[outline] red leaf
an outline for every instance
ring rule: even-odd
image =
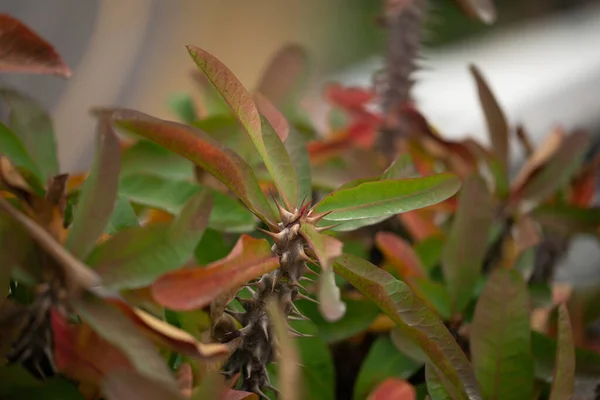
[[[331,103],[348,111],[353,111],[360,110],[369,102],[375,98],[375,93],[372,91],[367,89],[356,87],[345,87],[338,83],[331,83],[325,87],[325,98]]]
[[[171,272],[164,275],[155,281],[152,287],[152,292],[156,301],[165,306],[174,310],[189,310],[203,307],[209,304],[220,295],[239,287],[245,283],[277,268],[279,264],[278,257],[272,255],[268,242],[263,239],[255,239],[247,235],[242,235],[234,248],[228,256],[205,267],[189,268]]]
[[[416,390],[410,383],[404,380],[393,378],[389,378],[385,380],[369,395],[368,400],[416,400]]]
[[[397,270],[399,274],[403,279],[415,277],[426,277],[427,275],[423,267],[419,258],[409,243],[402,238],[392,233],[386,232],[378,232],[375,239],[377,246],[384,255],[387,261],[393,265]]]
[[[281,112],[265,97],[261,94],[256,94],[254,97],[257,106],[260,112],[269,122],[275,131],[282,141],[285,141],[289,133],[289,125],[287,120]]]
[[[51,74],[67,78],[71,75],[71,71],[50,43],[46,41],[21,22],[7,14],[0,14],[0,72],[12,72],[38,74]]]
[[[443,235],[442,231],[439,228],[434,222],[432,217],[431,217],[421,209],[419,210],[415,210],[404,213],[397,216],[402,222],[405,227],[409,232],[413,239],[418,242],[435,235]]]

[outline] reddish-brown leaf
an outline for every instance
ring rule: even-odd
[[[419,258],[409,243],[401,237],[389,232],[378,232],[375,238],[377,246],[383,254],[388,262],[394,266],[403,279],[415,277],[426,277],[427,274]]]
[[[558,336],[555,371],[549,400],[571,399],[574,393],[575,387],[575,349],[571,324],[568,310],[565,304],[560,304],[558,311]]]
[[[294,44],[290,44],[281,48],[272,58],[263,72],[261,80],[258,85],[257,92],[261,93],[275,105],[280,105],[307,73],[307,56],[305,50],[301,46]]]
[[[367,89],[356,87],[345,87],[338,83],[331,83],[325,87],[325,98],[331,103],[348,111],[355,111],[363,108],[366,104],[374,99],[376,95],[373,91]]]
[[[205,267],[188,268],[172,272],[164,275],[155,281],[152,287],[152,292],[156,301],[169,308],[176,310],[189,310],[203,307],[209,304],[220,295],[228,292],[240,286],[249,281],[277,268],[279,264],[278,257],[272,255],[268,242],[263,239],[255,239],[247,235],[242,235],[234,248],[228,256]]]
[[[46,41],[21,22],[7,14],[0,14],[0,72],[10,72],[40,74],[51,74],[63,77],[68,77],[72,74],[69,68],[50,43]]]
[[[289,133],[289,125],[287,120],[283,114],[264,96],[259,93],[253,96],[259,111],[269,122],[279,137],[280,137],[281,141],[285,141]]]
[[[388,378],[378,385],[377,388],[370,393],[368,400],[416,400],[416,390],[410,383],[404,380],[395,378]]]

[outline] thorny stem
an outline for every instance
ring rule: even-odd
[[[274,389],[270,383],[266,365],[274,360],[277,351],[275,345],[266,305],[269,298],[276,298],[285,316],[291,320],[307,318],[301,314],[293,303],[296,299],[306,297],[299,291],[304,288],[299,282],[309,270],[306,264],[310,259],[305,252],[308,247],[306,240],[299,234],[302,223],[317,224],[319,217],[309,217],[308,205],[304,205],[292,212],[286,210],[276,201],[280,215],[279,232],[266,232],[275,241],[271,251],[279,257],[280,268],[264,275],[258,281],[247,284],[254,291],[250,299],[238,299],[244,308],[243,312],[227,311],[213,320],[213,337],[224,344],[238,337],[242,338],[241,343],[225,365],[223,374],[230,378],[241,372],[242,380],[242,389],[252,391],[264,397],[263,388]],[[300,333],[288,327],[290,334],[296,337],[308,336]],[[235,319],[243,328],[237,329],[231,318]]]
[[[386,0],[385,23],[388,32],[386,58],[386,65],[384,73],[384,85],[380,90],[382,97],[382,106],[386,121],[380,134],[378,146],[390,161],[394,158],[396,138],[407,136],[407,124],[397,116],[398,108],[411,100],[410,92],[414,82],[412,76],[417,67],[416,62],[420,51],[422,26],[427,5],[427,0]]]

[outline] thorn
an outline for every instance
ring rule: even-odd
[[[263,398],[267,400],[271,400],[268,396],[259,389],[258,386],[255,386],[254,390],[253,388],[253,392],[254,392]]]
[[[312,298],[301,293],[299,293],[297,294],[297,298],[298,298],[313,302],[314,303],[318,304],[320,303],[316,300]]]
[[[268,325],[268,321],[265,319],[263,319],[260,321],[260,325],[264,333],[267,340],[269,339]]]
[[[236,296],[235,298],[242,306],[246,311],[249,311],[253,304],[254,303],[252,299],[247,299]]]
[[[269,192],[273,200],[276,205],[281,219],[284,224],[288,224],[293,220],[294,216],[294,214],[288,211],[276,198],[273,193],[269,190]]]
[[[315,227],[315,230],[320,233],[326,231],[330,229],[332,229],[342,224],[343,223],[338,223],[330,225],[321,227]]]
[[[316,337],[313,335],[298,333],[293,333],[293,331],[290,335],[291,337],[296,338],[311,338]]]
[[[296,316],[288,315],[287,319],[291,321],[303,321],[307,319],[305,318]]]
[[[310,268],[307,265],[306,268],[306,272],[309,273],[313,274],[317,276],[319,276],[319,273],[318,273],[314,271]]]
[[[251,377],[252,373],[252,365],[248,363],[247,365],[246,363],[246,371],[245,371],[247,376],[244,378],[249,379]]]
[[[282,231],[278,233],[276,233],[259,228],[255,228],[258,230],[266,234],[273,239],[278,246],[282,246],[285,242],[286,239],[284,231]]]
[[[306,262],[310,262],[314,263],[314,262],[306,253],[304,249],[299,249],[298,254],[298,258]]]
[[[333,212],[333,210],[322,213],[318,214],[317,214],[313,216],[312,213],[308,218],[307,216],[307,221],[315,225],[321,220]]]
[[[237,320],[240,324],[245,325],[246,313],[239,312],[227,309],[225,309],[224,312]]]
[[[305,276],[303,276],[298,279],[301,280],[307,281],[311,283],[315,283],[316,281]]]
[[[297,287],[306,291],[307,292],[309,292],[304,286],[297,282],[291,282],[290,285],[294,287]]]
[[[265,378],[265,381],[269,384],[271,383],[269,374],[267,368],[265,364],[262,364],[262,371]]]
[[[309,199],[305,204],[303,200],[303,202],[299,212],[301,216],[302,215],[306,215],[308,209],[312,203],[312,199]]]
[[[267,381],[267,382],[264,386],[264,387],[273,391],[277,394],[278,394],[279,396],[280,392],[276,387],[272,385],[272,383]]]
[[[247,285],[243,285],[243,288],[246,288],[247,291],[250,292],[251,295],[254,296],[256,292],[251,286],[250,284],[245,284]]]
[[[300,335],[304,335],[304,334],[289,326],[286,328],[288,328],[288,332],[292,333],[290,334]]]
[[[292,311],[295,315],[303,320],[310,321],[311,321],[309,318],[302,314],[294,304],[292,304]]]

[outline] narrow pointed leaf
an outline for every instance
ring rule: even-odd
[[[418,344],[429,358],[443,374],[452,390],[458,394],[457,399],[481,399],[481,397],[475,375],[466,357],[448,330],[434,312],[429,309],[426,304],[413,294],[406,284],[394,279],[391,275],[365,260],[346,254],[337,259],[333,270],[348,281],[360,291],[373,301],[410,337]]]
[[[107,400],[127,400],[137,398],[151,400],[184,400],[184,397],[177,391],[136,372],[129,370],[116,370],[107,375],[101,383],[102,392]]]
[[[282,113],[265,97],[259,93],[253,96],[257,107],[260,113],[267,120],[282,142],[285,142],[289,134],[290,128],[288,121]]]
[[[558,190],[564,187],[568,184],[583,161],[590,144],[590,136],[582,131],[576,131],[564,139],[561,145],[548,161],[528,182],[524,183],[519,194],[522,199],[533,201],[542,201],[552,195]]]
[[[313,225],[307,223],[301,225],[301,234],[306,240],[311,248],[315,253],[322,269],[327,271],[331,266],[336,257],[340,256],[342,254],[343,244],[341,241],[331,236],[325,234],[319,233]]]
[[[81,195],[68,236],[66,247],[77,257],[84,259],[94,247],[98,239],[104,231],[109,221],[115,205],[119,178],[120,164],[120,143],[107,120],[101,120],[98,122],[96,159],[91,172],[84,184]]]
[[[189,44],[187,48],[190,55],[196,64],[222,96],[251,137],[267,168],[274,180],[279,192],[288,208],[292,208],[296,205],[297,193],[297,180],[290,160],[281,140],[269,122],[267,118],[262,117],[250,94],[233,73],[223,63],[210,53]]]
[[[460,180],[452,174],[440,174],[421,178],[414,178],[398,180],[387,180],[363,183],[353,188],[335,191],[324,198],[315,208],[315,213],[333,211],[323,219],[329,221],[342,221],[389,216],[436,204],[454,195],[460,187]]]
[[[282,400],[297,400],[302,398],[301,393],[302,388],[300,384],[301,379],[299,361],[299,352],[293,340],[290,336],[287,329],[287,323],[278,303],[272,300],[267,304],[267,308],[270,318],[274,335],[277,340],[280,357],[278,357],[278,380],[281,392],[279,398]]]
[[[47,112],[34,100],[16,91],[4,88],[0,90],[0,97],[8,106],[10,110],[9,120],[9,124],[14,133],[19,137],[32,159],[40,169],[43,176],[43,183],[59,173],[59,166],[54,131],[51,119]]]
[[[1,122],[0,123],[0,153],[6,157],[14,167],[16,167],[26,180],[38,194],[42,194],[44,185],[44,177],[41,171],[27,152],[26,148],[18,137],[14,132]]]
[[[153,345],[138,329],[135,325],[114,306],[91,294],[87,294],[76,301],[72,302],[72,306],[82,319],[90,325],[97,333],[124,353],[138,372],[172,388],[176,388],[175,380],[165,363]]]
[[[59,243],[44,229],[31,219],[13,207],[6,199],[0,198],[0,211],[5,213],[19,224],[43,250],[55,260],[58,267],[62,269],[62,272],[67,279],[67,288],[73,293],[78,294],[81,288],[90,288],[96,286],[100,283],[100,277],[69,252]]]
[[[116,201],[114,210],[108,222],[105,232],[111,236],[124,229],[134,227],[138,227],[139,223],[136,214],[128,200],[119,196]]]
[[[119,186],[119,195],[128,199],[134,203],[162,210],[175,215],[179,214],[184,205],[195,195],[202,191],[209,191],[214,198],[213,208],[209,218],[208,227],[219,231],[230,232],[243,232],[251,230],[255,227],[257,220],[240,202],[220,192],[202,186],[193,182],[169,179],[159,176],[147,174],[132,174],[121,179]]]
[[[575,350],[571,325],[569,314],[566,306],[562,304],[558,308],[559,313],[558,318],[558,344],[556,356],[556,364],[553,382],[549,400],[569,399],[573,397],[575,388]]]
[[[533,387],[534,373],[529,322],[529,302],[527,288],[521,276],[514,270],[498,269],[491,274],[477,304],[470,330],[470,341],[473,364],[485,398],[508,399],[531,399]]]
[[[291,93],[306,74],[307,66],[307,58],[306,51],[300,46],[295,44],[291,44],[283,47],[274,55],[263,72],[261,80],[258,85],[257,92],[261,93],[275,105],[280,105],[284,103]]]
[[[305,198],[310,200],[312,193],[312,186],[310,162],[307,149],[307,143],[300,132],[293,127],[292,127],[284,144],[289,156],[297,176],[298,186],[298,193],[297,204],[300,204]]]
[[[335,322],[341,319],[344,315],[346,311],[346,304],[341,299],[341,292],[337,285],[336,285],[334,272],[330,269],[323,271],[320,276],[319,281],[318,295],[317,296],[321,313],[326,320],[330,322]]]
[[[134,288],[142,287],[150,284],[159,276],[167,272],[181,267],[193,258],[195,248],[201,239],[208,221],[212,204],[212,198],[208,192],[204,191],[194,196],[186,205],[179,216],[172,222],[168,224],[154,224],[143,227],[136,227],[122,230],[100,245],[92,252],[88,259],[88,263],[102,277],[103,283],[115,289]]]
[[[46,41],[20,21],[7,14],[0,14],[0,72],[10,72],[40,74],[51,74],[67,78],[71,75],[71,71],[50,43]]]
[[[254,213],[271,226],[276,219],[275,215],[261,189],[251,168],[237,155],[198,129],[184,125],[162,120],[131,110],[99,110],[99,114],[109,114],[117,126],[144,137],[190,160],[222,181]]]
[[[502,169],[505,175],[509,166],[509,157],[510,153],[509,142],[509,126],[505,115],[489,86],[485,79],[479,70],[475,65],[470,65],[470,71],[474,78],[476,83],[480,101],[484,112],[492,145],[492,152],[502,165]]]
[[[476,175],[472,175],[467,178],[459,195],[459,203],[450,232],[444,246],[442,257],[442,266],[446,284],[452,300],[452,309],[457,312],[462,312],[472,298],[474,289],[480,277],[484,259],[488,248],[488,240],[492,226],[493,216],[492,198],[484,180]]]
[[[157,279],[152,286],[152,293],[155,300],[159,303],[173,310],[188,310],[200,308],[209,304],[220,295],[227,293],[258,277],[275,269],[279,266],[278,258],[272,255],[268,242],[263,239],[255,239],[247,235],[242,235],[229,255],[223,259],[214,262],[205,267],[186,268],[166,274]]]
[[[139,140],[122,152],[121,178],[133,174],[151,174],[156,175],[170,179],[179,180],[189,180],[194,178],[194,164],[189,160],[149,140]]]

